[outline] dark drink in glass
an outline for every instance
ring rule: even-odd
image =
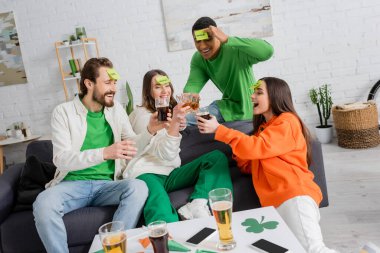
[[[169,106],[165,106],[167,107],[159,107],[157,108],[158,114],[158,121],[167,121],[167,113],[169,113]]]
[[[168,244],[168,235],[167,231],[163,230],[159,231],[158,229],[157,231],[157,235],[156,237],[151,234],[149,237],[150,240],[152,244],[153,249],[155,253],[169,253]]]
[[[209,112],[200,112],[196,114],[198,116],[203,118],[207,120],[210,120],[211,118],[211,116]]]
[[[153,222],[148,225],[149,233],[149,238],[153,248],[154,252],[155,253],[169,253],[168,242],[168,233],[165,221],[157,221]]]
[[[158,121],[167,121],[167,114],[169,111],[169,101],[170,101],[168,97],[162,97],[164,98],[159,97],[157,98],[155,98],[155,107],[158,112]]]

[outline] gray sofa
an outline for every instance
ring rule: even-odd
[[[14,208],[17,196],[17,188],[24,165],[25,164],[16,164],[5,171],[0,177],[0,253],[26,253],[45,252],[44,248],[35,228],[32,210],[18,211],[14,211]],[[202,154],[213,150],[218,149],[225,153],[230,158],[230,167],[234,190],[234,211],[237,211],[261,207],[253,186],[250,175],[244,175],[239,172],[231,158],[231,150],[228,145],[213,140],[213,135],[209,134],[205,135],[201,134],[195,127],[189,127],[182,132],[183,137],[180,156],[183,164],[188,162]],[[107,207],[88,207],[79,209],[69,213],[64,216],[64,221],[67,230],[70,252],[87,252],[96,233],[98,228],[103,224],[112,220],[113,214],[116,208],[114,205]],[[320,206],[323,207],[328,205],[328,201],[324,169],[320,142],[313,142],[313,164],[311,168],[315,175],[315,181],[321,188],[324,198]],[[41,161],[48,162],[52,162],[52,146],[51,141],[34,141],[27,146],[26,157],[33,155],[37,157]],[[187,202],[187,198],[191,192],[193,188],[188,188],[170,193],[170,197],[174,206],[178,208]],[[226,123],[226,125],[246,133],[252,132],[252,123],[248,121]]]

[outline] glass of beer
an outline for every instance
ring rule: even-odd
[[[156,98],[155,101],[155,105],[156,109],[158,112],[158,121],[167,121],[167,113],[169,113],[169,103],[170,99],[167,97],[165,98]]]
[[[165,221],[156,221],[154,222],[153,222],[148,225],[149,235],[149,239],[152,245],[154,252],[155,253],[169,253],[168,242],[168,235],[167,226]]]
[[[209,200],[211,208],[217,224],[219,235],[219,241],[216,247],[220,250],[229,250],[234,249],[236,245],[231,228],[232,216],[232,206],[233,202],[232,195],[230,189],[224,188],[218,188],[209,192]]]
[[[189,106],[190,108],[189,112],[195,112],[197,111],[199,107],[199,103],[200,99],[199,94],[193,93],[184,93],[180,95],[178,96],[176,96],[177,102],[182,103],[183,103],[182,107],[184,107]]]
[[[102,225],[99,229],[99,234],[102,245],[105,253],[125,253],[127,252],[126,235],[124,227],[124,223],[120,221],[113,221]]]

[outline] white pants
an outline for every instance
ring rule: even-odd
[[[309,196],[297,196],[286,201],[279,206],[277,210],[286,223],[290,229],[295,235],[301,244],[308,253],[337,253],[337,251],[327,248],[324,243],[321,231],[319,224],[320,217],[319,208],[313,199]]]

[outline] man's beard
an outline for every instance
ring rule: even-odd
[[[106,103],[105,96],[106,96],[110,94],[115,94],[115,92],[109,91],[103,94],[99,94],[95,88],[93,95],[93,100],[102,105],[103,106],[109,107],[113,107],[114,103],[113,98],[111,101],[107,102]]]

